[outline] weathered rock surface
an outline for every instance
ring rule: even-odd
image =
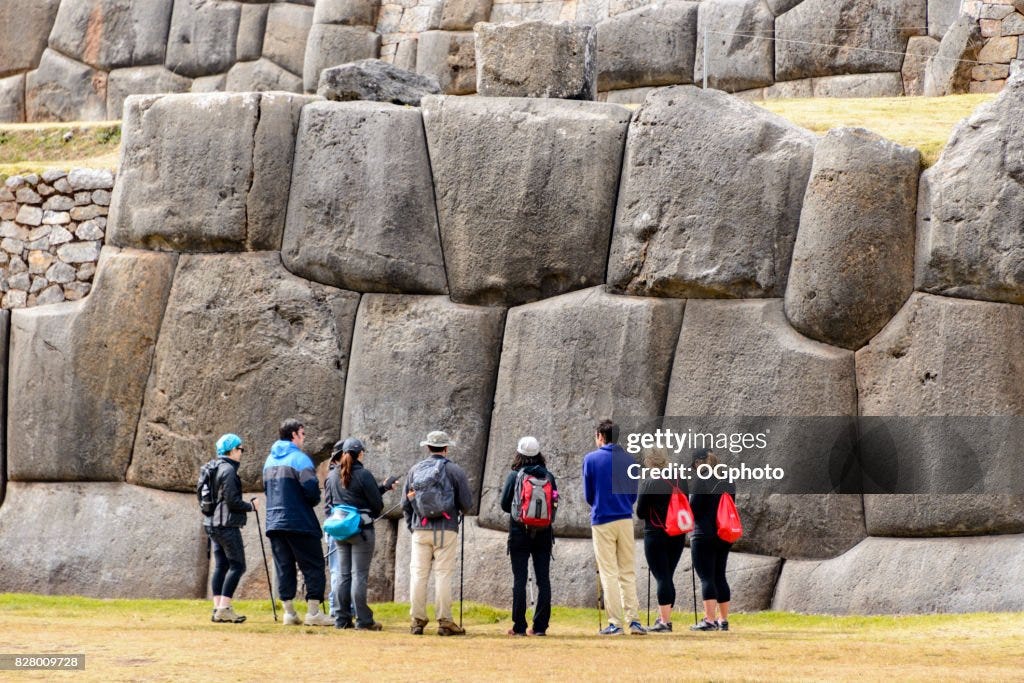
[[[608,269],[608,283],[631,294],[682,297],[746,297],[779,296],[784,292],[815,140],[810,133],[756,106],[716,91],[680,85],[650,93],[631,124],[623,164],[623,174]]]
[[[435,78],[414,73],[397,67],[377,59],[367,59],[323,70],[321,74],[317,91],[318,95],[332,101],[365,100],[415,106],[419,106],[422,97],[431,94],[441,94],[441,88]]]
[[[379,0],[321,0],[315,3],[313,22],[319,24],[338,24],[356,26],[374,26],[377,21],[377,14],[380,4]]]
[[[363,439],[373,463],[371,469],[380,479],[392,474],[404,478],[410,467],[426,456],[426,449],[419,446],[428,431],[442,428],[457,442],[448,456],[465,470],[478,502],[505,313],[502,309],[454,304],[445,297],[365,295],[361,303],[353,338],[351,367],[348,376],[341,433]],[[386,394],[379,391],[380,386],[390,387]]]
[[[303,108],[294,161],[294,176],[303,180],[292,185],[281,257],[287,269],[305,278],[351,290],[402,293],[444,294],[447,288],[422,118],[417,109],[370,102],[317,102]]]
[[[163,62],[174,0],[152,0],[148,2],[127,2],[123,0],[62,0],[52,31],[49,35],[49,44],[51,48],[96,68],[107,70],[118,68],[159,64]]]
[[[27,73],[25,103],[27,120],[35,122],[89,120],[104,120],[106,113],[106,98],[107,76],[102,72],[68,58],[53,50],[48,49],[44,52],[38,69]]]
[[[971,80],[971,70],[983,45],[979,24],[976,19],[965,15],[956,20],[942,38],[937,54],[929,60],[925,70],[924,95],[931,97],[967,93]]]
[[[161,66],[153,66],[114,70],[109,74],[107,85],[107,120],[118,120],[122,118],[124,100],[131,95],[174,93],[188,92],[192,85],[192,80],[176,74]]]
[[[261,59],[251,62],[239,62],[228,71],[225,89],[229,92],[278,91],[301,93],[303,89],[302,78],[284,69],[268,59]]]
[[[1007,433],[1021,418],[985,419],[952,416],[1024,416],[1024,307],[964,300],[915,293],[891,322],[869,344],[857,353],[857,373],[861,415],[866,416],[937,416],[931,420],[919,422],[911,432],[896,421],[888,436],[871,438],[860,456],[871,469],[882,472],[895,470],[898,475],[895,492],[922,493],[917,496],[867,495],[864,504],[878,532],[895,535],[1004,533],[1024,530],[1024,497],[1001,497],[1024,482],[1024,470],[1016,448],[1021,434]]]
[[[902,72],[889,72],[887,73],[855,74],[813,78],[813,97],[852,98],[895,97],[904,96],[904,86]]]
[[[824,443],[834,443],[843,437],[841,422],[823,422],[811,429],[806,421],[791,419],[818,416],[856,416],[857,400],[853,353],[815,342],[796,333],[786,322],[780,300],[752,301],[688,301],[674,362],[665,415],[713,418],[711,425],[699,425],[711,433],[748,424],[741,419],[735,427],[724,417],[769,416],[769,449],[764,453],[745,451],[742,459],[752,467],[761,464],[760,457],[792,474],[799,473],[797,490],[788,490],[786,480],[764,490],[738,489],[737,504],[744,523],[744,536],[736,545],[740,550],[784,557],[831,557],[847,550],[866,536],[860,495],[834,495],[808,492],[829,490],[828,468],[821,458]],[[720,459],[729,462],[730,454],[720,452]]]
[[[925,36],[916,36],[909,39],[906,55],[901,72],[904,88],[905,96],[920,96],[924,94],[925,81],[928,62],[939,52],[940,42],[934,38]]]
[[[908,40],[911,35],[923,35],[926,24],[926,4],[918,0],[805,0],[778,18],[775,24],[775,80],[786,80],[846,73],[897,72],[901,69]]]
[[[695,81],[702,82],[705,59],[708,65],[708,87],[731,92],[769,85],[773,82],[773,27],[775,19],[763,0],[704,0],[699,6],[695,63],[693,72]],[[708,55],[704,54],[704,33],[708,34]]]
[[[168,38],[165,65],[175,73],[192,78],[217,74],[228,70],[236,62],[236,50],[242,6],[232,2],[212,2],[208,0],[174,0],[174,6]]]
[[[696,42],[698,4],[694,2],[674,2],[662,5],[651,5],[611,17],[597,25],[598,75],[598,89],[607,90],[667,84],[692,82]]]
[[[785,314],[796,330],[819,341],[851,349],[862,347],[895,315],[913,290],[917,182],[921,155],[916,149],[900,146],[862,128],[833,129],[817,144],[802,210],[785,299]]]
[[[941,40],[949,29],[958,19],[962,3],[961,0],[927,0],[927,23],[929,36]]]
[[[102,254],[92,295],[76,303],[19,310],[12,316],[8,398],[8,423],[18,426],[9,435],[8,477],[14,481],[122,480],[132,455],[132,445],[157,336],[174,269],[175,256],[108,248]]]
[[[596,32],[591,25],[557,22],[529,21],[521,23],[492,24],[480,23],[475,28],[475,37],[477,72],[477,92],[481,95],[493,97],[538,97],[589,100],[595,99],[597,79],[597,61]]]
[[[1019,611],[1024,608],[1024,593],[1016,589],[1024,579],[1024,536],[955,539],[892,539],[868,538],[841,557],[819,562],[785,562],[781,573],[772,608],[776,610],[838,614],[886,614],[995,611]]]
[[[228,255],[187,255],[180,258],[160,332],[135,443],[134,456],[127,476],[130,483],[174,490],[194,490],[198,467],[215,455],[213,446],[221,433],[236,432],[251,446],[238,471],[245,490],[260,490],[262,466],[282,420],[295,416],[306,425],[306,450],[315,460],[325,458],[336,440],[358,295],[311,283],[291,275],[281,266],[277,253]]]
[[[10,483],[7,502],[0,510],[0,554],[18,560],[5,562],[0,578],[0,591],[11,592],[115,598],[198,598],[204,596],[207,571],[206,542],[194,495],[175,494],[116,483]],[[65,536],[74,529],[74,542],[55,543],[53,539]],[[154,542],[154,533],[159,533],[159,542]]]
[[[193,80],[188,92],[197,93],[204,93],[221,92],[226,90],[227,74],[214,75],[216,76],[201,77]]]
[[[460,302],[517,304],[602,283],[623,145],[630,112],[615,105],[535,99],[457,98],[431,95],[423,100],[423,114],[431,160],[449,287],[453,299]]]
[[[266,29],[266,24],[269,7],[268,5],[258,5],[242,4],[240,11],[235,50],[235,56],[238,61],[247,61],[258,60],[262,55],[263,40]]]
[[[302,76],[305,58],[307,38],[312,27],[313,9],[290,3],[279,3],[271,5],[268,14],[263,45],[263,56],[292,73]]]
[[[36,67],[47,45],[47,40],[56,17],[61,0],[6,0],[0,7],[0,77],[31,69]],[[5,101],[0,91],[0,102]]]
[[[474,34],[470,32],[427,31],[419,34],[415,61],[417,73],[437,79],[442,92],[451,95],[462,95],[476,92],[476,62]]]
[[[120,174],[112,199],[109,236],[110,244],[162,250],[199,251],[278,250],[283,232],[295,136],[301,107],[312,98],[275,93],[249,94],[191,94],[133,97],[126,101]]]
[[[10,321],[10,310],[0,310],[0,339],[4,340],[0,344],[0,386],[7,387],[7,381],[9,325]],[[7,426],[5,422],[0,421],[0,507],[5,500],[8,471],[6,457],[7,452],[6,441],[6,430]],[[6,414],[6,393],[0,400],[0,414]]]
[[[487,526],[502,528],[508,520],[497,503],[519,438],[528,434],[538,438],[549,467],[557,476],[561,501],[554,528],[559,535],[589,536],[589,508],[582,496],[581,470],[583,455],[592,450],[595,421],[607,417],[618,419],[661,415],[673,352],[683,314],[682,301],[614,296],[597,287],[509,310],[495,395],[481,507],[481,522]],[[616,363],[602,364],[600,372],[591,362],[601,358],[616,358]]]
[[[0,79],[0,122],[6,123],[10,122],[17,123],[25,121],[25,78],[24,74]]]
[[[443,1],[440,29],[445,30],[472,30],[476,23],[488,21],[493,5],[492,0],[447,0]]]
[[[998,99],[982,106],[956,128],[938,163],[923,175],[919,195],[916,285],[918,289],[939,294],[1013,303],[1024,303],[1024,186],[1020,183],[1024,169],[1024,141],[1014,133],[1024,124],[1024,79],[1010,80]]]
[[[369,28],[330,24],[314,24],[310,31],[306,47],[303,71],[303,81],[305,92],[316,92],[321,76],[321,72],[330,67],[378,57],[380,46],[380,35]]]

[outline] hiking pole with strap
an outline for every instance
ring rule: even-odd
[[[460,593],[459,624],[460,630],[463,626],[464,585],[464,570],[465,548],[465,513],[460,514],[460,523],[461,527],[460,540]]]
[[[597,610],[599,630],[601,630],[603,623],[602,613],[603,609],[603,594],[599,568],[596,571],[597,605]]]
[[[253,511],[256,517],[258,534],[259,534],[261,548],[268,584],[268,589],[273,613],[274,621],[277,622],[276,603],[273,596],[273,590],[263,538],[263,532],[255,502],[257,500],[254,496],[250,501],[253,506]]]
[[[650,606],[651,602],[651,570],[648,566],[647,589],[647,602],[646,606],[647,616],[647,627],[650,627],[651,610]]]
[[[693,596],[694,618],[694,625],[698,624],[697,611],[696,585],[694,564],[691,557],[691,575],[693,588],[692,592]]]
[[[530,606],[533,610],[533,616],[536,617],[536,607],[532,573],[528,564],[528,584],[529,602]]]

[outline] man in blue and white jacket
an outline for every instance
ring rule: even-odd
[[[300,621],[293,604],[297,586],[296,564],[302,572],[306,589],[307,613],[303,623],[308,626],[333,626],[334,620],[320,610],[325,591],[325,566],[321,541],[321,527],[314,511],[320,500],[320,489],[313,462],[302,450],[305,434],[304,426],[298,420],[290,419],[281,424],[279,440],[274,443],[263,470],[263,477],[266,496],[266,533],[271,545],[278,582],[278,594],[284,605],[284,625],[298,625]]]

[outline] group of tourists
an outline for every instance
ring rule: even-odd
[[[265,533],[270,542],[284,624],[376,631],[383,629],[366,601],[370,567],[375,547],[374,523],[400,506],[411,537],[410,570],[410,632],[420,636],[428,624],[426,603],[429,575],[433,572],[438,636],[465,635],[463,626],[453,620],[452,597],[462,521],[475,502],[466,472],[448,457],[454,443],[444,431],[431,431],[420,445],[426,456],[408,470],[399,504],[385,511],[383,494],[398,488],[397,476],[380,481],[366,468],[367,449],[359,438],[348,438],[334,444],[322,495],[313,460],[303,451],[305,427],[296,419],[283,422],[263,469],[266,514]],[[717,512],[722,494],[736,495],[734,485],[718,479],[699,480],[689,492],[686,481],[644,480],[638,490],[615,484],[616,472],[624,472],[633,459],[618,443],[618,426],[604,419],[594,429],[595,449],[583,458],[584,496],[590,508],[591,534],[608,625],[598,633],[610,635],[672,632],[671,612],[676,600],[674,573],[684,550],[685,536],[670,521],[681,499],[693,516],[691,542],[692,564],[700,578],[705,617],[690,629],[701,631],[728,630],[730,592],[725,573],[731,544],[717,536]],[[536,438],[527,435],[518,441],[501,493],[500,506],[509,515],[508,550],[512,572],[512,624],[508,636],[546,636],[550,621],[553,526],[559,502],[558,488]],[[227,433],[216,442],[217,458],[201,468],[197,489],[214,564],[212,583],[214,622],[241,623],[247,618],[234,612],[231,599],[246,568],[241,530],[249,512],[256,512],[256,498],[246,503],[237,471],[245,449],[239,436]],[[644,556],[657,585],[658,617],[649,629],[640,624],[635,564],[634,509],[644,523]],[[531,562],[538,592],[531,625],[527,619],[527,587]],[[664,468],[668,454],[651,448],[643,453],[645,468]],[[306,613],[301,619],[294,605],[299,571],[304,578]],[[706,449],[693,452],[693,466],[716,464],[714,452]],[[325,612],[326,568],[330,569],[329,611]],[[322,500],[326,521],[322,527],[315,510]],[[328,555],[323,554],[322,540],[327,540]]]

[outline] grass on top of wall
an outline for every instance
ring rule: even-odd
[[[692,613],[675,613],[675,633],[610,638],[597,636],[597,610],[554,607],[548,638],[511,638],[504,634],[510,626],[509,611],[476,604],[465,605],[466,638],[437,638],[433,621],[419,638],[408,633],[408,605],[399,603],[374,604],[375,618],[385,626],[381,633],[274,624],[268,601],[237,601],[236,611],[249,617],[244,624],[211,624],[208,600],[101,600],[77,597],[0,595],[0,652],[7,654],[86,654],[85,670],[61,675],[73,680],[190,680],[339,679],[347,681],[436,680],[504,681],[509,680],[766,680],[849,681],[880,680],[1005,680],[1019,677],[1024,614],[997,614],[833,617],[771,612],[732,615],[729,633],[691,633]],[[54,672],[19,672],[18,680],[55,680]],[[689,605],[686,590],[680,600]]]
[[[121,134],[120,121],[89,123],[9,124],[0,125],[0,178],[21,173],[40,173],[48,169],[91,168],[113,168],[117,166]]]

